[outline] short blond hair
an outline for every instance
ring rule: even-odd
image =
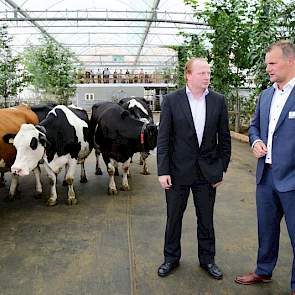
[[[196,57],[189,59],[186,63],[184,69],[184,78],[187,82],[187,74],[190,74],[192,71],[192,67],[194,62],[198,61],[202,61],[207,63],[207,60],[205,58],[201,57]]]
[[[268,53],[273,49],[276,47],[281,48],[283,55],[286,58],[291,57],[295,58],[295,47],[293,43],[289,40],[280,40],[273,43],[269,46],[267,47],[266,52],[267,53]]]

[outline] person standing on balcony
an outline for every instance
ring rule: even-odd
[[[113,83],[117,83],[118,75],[116,69],[115,70],[113,73]]]
[[[101,83],[101,76],[102,74],[99,68],[97,70],[97,77],[98,83]]]

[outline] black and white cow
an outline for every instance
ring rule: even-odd
[[[130,160],[134,153],[152,149],[156,147],[157,131],[157,126],[152,123],[145,123],[131,116],[129,111],[125,110],[123,107],[116,103],[110,102],[103,102],[95,104],[92,108],[92,115],[90,121],[90,129],[94,136],[94,143],[95,147],[99,147],[107,167],[108,173],[110,177],[108,191],[109,194],[117,194],[117,189],[114,179],[115,167],[117,162],[122,163],[123,172],[122,187],[123,190],[129,190],[129,185],[127,177],[127,174],[129,170]]]
[[[145,99],[141,97],[129,97],[121,99],[118,103],[125,109],[128,110],[133,117],[147,124],[150,123],[154,123],[153,116],[152,112],[149,106],[149,102]],[[144,175],[148,175],[150,174],[147,167],[147,161],[146,161],[150,153],[150,151],[149,150],[145,150],[140,153],[140,164],[143,165],[143,169],[141,173]]]
[[[91,151],[93,145],[93,141],[89,134],[89,121],[86,111],[77,108],[58,105],[50,111],[44,120],[35,126],[31,124],[23,124],[14,139],[14,145],[17,151],[16,159],[11,168],[12,173],[22,176],[28,175],[30,171],[36,167],[41,159],[44,159],[44,166],[50,180],[51,189],[49,198],[47,203],[50,207],[57,203],[56,180],[57,175],[64,165],[66,168],[66,175],[65,179],[68,186],[68,204],[71,205],[77,203],[73,185],[75,171],[77,163],[83,163]],[[84,178],[84,182],[87,181],[84,170]]]

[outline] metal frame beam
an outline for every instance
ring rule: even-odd
[[[127,48],[137,47],[140,45],[138,44],[109,44],[111,43],[105,44],[98,44],[100,43],[94,44],[95,43],[89,44],[79,44],[65,43],[64,42],[63,47],[97,47],[104,48],[113,47],[117,47],[121,48],[122,47]],[[163,44],[145,44],[144,47],[149,48],[158,48],[162,46],[164,47]],[[12,44],[11,47],[16,47],[14,48],[21,47],[28,47],[32,45],[24,44]],[[36,46],[42,46],[40,45],[33,45]]]
[[[208,29],[207,24],[200,22],[194,21],[194,14],[190,13],[157,11],[160,0],[155,0],[150,11],[120,11],[74,10],[54,10],[38,11],[45,14],[39,17],[37,11],[25,11],[12,0],[2,0],[11,6],[11,10],[0,11],[0,21],[13,22],[10,27],[19,28],[28,28],[35,27],[45,36],[51,39],[62,48],[69,48],[73,47],[80,48],[85,52],[83,48],[94,47],[99,47],[100,49],[112,47],[123,47],[130,51],[126,56],[135,57],[134,61],[121,64],[106,61],[105,63],[111,66],[117,65],[121,67],[153,67],[162,68],[166,66],[170,66],[174,62],[166,61],[161,64],[157,64],[155,60],[148,64],[147,61],[140,61],[140,57],[170,57],[173,61],[174,55],[160,54],[142,54],[144,48],[156,48],[163,47],[165,44],[146,44],[148,35],[170,35],[176,38],[177,34],[160,31],[159,33],[151,31],[153,28],[161,30],[177,29],[184,30],[198,30],[200,31]],[[65,43],[61,44],[52,36],[60,34],[74,34],[78,35],[95,34],[116,34],[113,32],[66,32],[66,31],[54,33],[46,30],[56,27],[70,28],[109,27],[127,27],[144,28],[143,32],[135,33],[138,35],[142,35],[138,42],[131,42],[128,44],[88,44],[92,42],[82,44]],[[85,65],[89,61],[79,61],[77,57],[96,57],[111,56],[108,54],[102,54],[96,53],[95,55],[81,52],[79,48],[80,53],[74,53],[78,63]],[[27,47],[32,45],[24,45],[16,44],[11,46],[15,48]],[[37,34],[36,32],[30,33],[25,32],[20,35],[33,35]],[[120,34],[134,34],[134,32],[127,31]],[[130,48],[137,48],[133,53]],[[91,66],[97,63],[94,59]],[[45,22],[41,24],[38,22]],[[20,34],[16,32],[15,35]]]
[[[152,14],[147,24],[142,40],[135,59],[134,64],[136,65],[137,63],[141,52],[146,39],[152,23],[155,19],[156,13],[156,11],[158,7],[160,0],[155,0],[151,14]]]
[[[24,22],[28,21],[33,23],[37,21],[74,21],[97,22],[101,21],[102,22],[110,21],[115,22],[147,22],[147,18],[117,18],[89,17],[33,17],[27,16],[22,18],[16,17],[2,17],[1,16],[0,21],[13,21]],[[192,21],[179,20],[159,19],[158,18],[153,20],[148,20],[149,23],[155,22],[160,23],[171,23],[178,24],[199,25],[205,25],[205,23],[198,22]],[[41,29],[43,28],[36,23],[37,28]],[[12,1],[10,0],[4,0],[7,1]],[[159,1],[161,0],[156,0]]]
[[[42,27],[34,20],[32,19],[31,21],[30,17],[31,18],[29,14],[21,9],[21,7],[16,4],[13,0],[3,0],[7,3],[16,10],[14,11],[16,12],[23,16],[23,18],[30,22],[37,28],[41,31],[41,33],[49,38],[53,41],[60,46],[62,45],[54,38]],[[0,21],[10,21],[8,20],[4,18],[5,19],[0,19]],[[17,14],[15,12],[16,19],[18,20]]]

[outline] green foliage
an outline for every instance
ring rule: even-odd
[[[295,1],[293,1],[288,4],[289,5],[284,5],[280,13],[280,22],[281,30],[283,27],[283,35],[285,36],[292,41],[295,42]]]
[[[197,18],[208,24],[211,30],[203,35],[211,43],[210,54],[212,61],[212,77],[211,84],[214,89],[225,94],[228,100],[229,109],[235,111],[236,116],[235,120],[240,122],[240,114],[247,123],[255,108],[258,93],[262,90],[269,86],[269,80],[265,70],[264,57],[265,59],[265,50],[270,44],[279,39],[284,38],[289,38],[294,41],[295,39],[295,23],[294,19],[295,5],[294,0],[292,3],[286,4],[281,0],[208,0],[205,5],[205,9],[200,12],[198,10],[198,0],[184,0],[185,3],[190,5],[195,9]],[[246,99],[239,96],[238,89],[242,87],[249,88],[249,85],[254,87],[251,97]]]
[[[250,38],[251,41],[250,46],[250,62],[249,67],[251,71],[252,76],[254,76],[254,80],[255,88],[252,94],[255,97],[264,89],[270,85],[268,76],[266,72],[265,61],[265,51],[268,46],[276,40],[285,36],[280,33],[280,23],[279,19],[280,13],[284,5],[282,1],[278,0],[259,0],[255,5],[255,16],[253,22]]]
[[[24,88],[27,83],[28,79],[28,75],[21,69],[20,60],[19,56],[13,56],[9,43],[11,42],[12,38],[8,36],[7,26],[3,25],[4,26],[0,26],[0,97],[2,96],[4,99],[4,107],[7,107],[7,100],[11,97],[15,96]]]
[[[228,96],[232,92],[232,88],[240,87],[246,81],[246,71],[248,64],[248,56],[247,51],[249,43],[249,36],[250,32],[249,25],[249,12],[247,9],[249,5],[249,1],[243,0],[211,0],[206,3],[204,11],[201,13],[197,13],[196,16],[206,22],[211,29],[206,35],[212,46],[211,50],[211,54],[213,62],[212,69],[212,87]],[[194,0],[189,0],[187,1],[191,2]]]
[[[30,74],[32,83],[36,89],[41,90],[47,95],[55,97],[58,103],[67,105],[70,97],[74,95],[76,90],[75,83],[75,69],[73,65],[73,56],[69,51],[60,47],[54,42],[47,38],[43,38],[41,47],[31,47],[25,51],[24,63],[26,68]]]
[[[181,32],[180,35],[184,36],[184,41],[183,45],[177,46],[170,46],[169,48],[173,49],[177,52],[178,60],[178,64],[176,69],[177,77],[177,83],[178,89],[186,84],[184,76],[184,68],[186,63],[190,58],[197,57],[204,57],[204,58],[208,57],[208,53],[205,47],[202,39],[195,34],[189,34]]]

